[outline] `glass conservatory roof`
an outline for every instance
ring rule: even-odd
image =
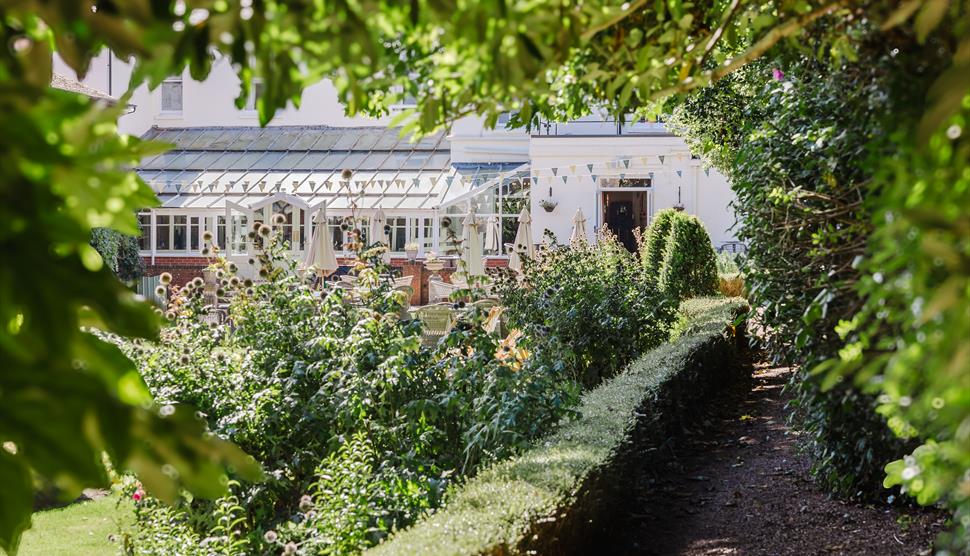
[[[172,143],[175,147],[170,151],[144,160],[137,168],[139,174],[159,196],[163,207],[224,209],[227,201],[246,206],[279,192],[296,195],[312,206],[326,201],[328,208],[432,209],[462,198],[499,178],[526,175],[521,163],[451,163],[450,144],[444,134],[431,135],[413,143],[397,129],[381,127],[278,126],[264,128],[246,127],[152,128],[142,138]],[[350,179],[341,174],[350,169]]]

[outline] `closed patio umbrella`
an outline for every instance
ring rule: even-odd
[[[532,238],[531,223],[531,216],[528,208],[524,208],[519,215],[518,219],[519,221],[518,229],[509,262],[509,267],[516,271],[521,272],[522,268],[522,258],[525,257],[531,259],[535,257],[535,249]]]
[[[462,253],[462,258],[465,264],[465,271],[468,276],[481,276],[485,274],[483,258],[482,241],[481,235],[479,230],[482,226],[482,221],[478,218],[472,209],[464,221],[464,237]]]
[[[495,254],[501,254],[501,230],[499,220],[496,216],[489,216],[485,225],[485,239],[484,250],[493,252]]]
[[[587,241],[586,223],[586,219],[580,207],[578,208],[573,220],[573,229],[570,238],[570,243],[573,243],[581,241]]]
[[[339,268],[333,247],[333,242],[326,214],[326,207],[322,206],[317,212],[316,219],[316,225],[304,263],[305,267],[313,269],[324,276],[330,275]]]
[[[370,244],[380,243],[389,248],[388,252],[382,255],[382,259],[385,263],[390,261],[390,248],[388,235],[386,231],[387,220],[385,215],[382,210],[378,208],[371,220],[371,225],[369,237]]]

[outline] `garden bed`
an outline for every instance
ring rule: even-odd
[[[713,299],[687,301],[682,308],[689,318],[679,338],[640,357],[621,374],[582,396],[581,416],[518,457],[490,466],[452,493],[445,507],[407,530],[401,531],[367,553],[379,555],[408,554],[501,554],[526,552],[551,553],[585,553],[588,527],[610,520],[626,487],[622,480],[630,466],[650,464],[649,460],[663,458],[662,446],[677,430],[680,422],[743,374],[736,362],[744,327],[736,327],[732,321],[747,305],[739,299]]]

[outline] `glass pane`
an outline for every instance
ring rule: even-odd
[[[170,250],[170,216],[166,215],[157,215],[156,218],[155,237],[157,250]]]
[[[226,239],[226,220],[225,216],[216,216],[216,232],[215,236],[216,244],[220,249],[225,249]]]
[[[200,238],[200,217],[190,217],[189,241],[191,250],[199,250],[200,248],[199,244]]]
[[[232,218],[233,237],[232,246],[233,251],[240,252],[246,252],[247,240],[247,236],[249,231],[247,215],[233,215]]]
[[[186,250],[187,230],[187,217],[183,215],[177,215],[173,217],[173,243],[172,248],[175,250]]]
[[[462,217],[457,215],[449,215],[441,218],[439,228],[439,246],[441,255],[459,255],[458,243],[461,239],[461,227]]]
[[[433,242],[433,218],[423,218],[423,223],[421,231],[422,235],[420,243],[420,247],[423,252],[427,252],[434,249]]]
[[[472,205],[476,213],[481,214],[493,214],[497,213],[499,209],[498,200],[498,195],[499,187],[498,184],[484,189],[471,199]]]
[[[151,225],[151,215],[148,213],[142,213],[138,215],[140,235],[138,239],[139,250],[149,250],[151,247],[150,241]]]
[[[503,252],[507,255],[511,253],[511,250],[507,249],[505,245],[510,245],[514,243],[518,227],[518,219],[514,217],[502,217],[502,232],[501,247]]]

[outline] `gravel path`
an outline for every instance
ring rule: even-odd
[[[785,426],[787,412],[782,388],[792,371],[763,365],[755,367],[750,391],[725,398],[725,406],[699,430],[691,431],[672,450],[676,456],[667,469],[644,469],[640,476],[629,478],[636,501],[623,524],[619,523],[603,538],[604,554],[756,555],[802,555],[819,554],[906,555],[929,554],[932,540],[941,528],[944,516],[939,512],[916,508],[866,506],[830,499],[809,480],[807,455],[797,453],[794,433]]]

